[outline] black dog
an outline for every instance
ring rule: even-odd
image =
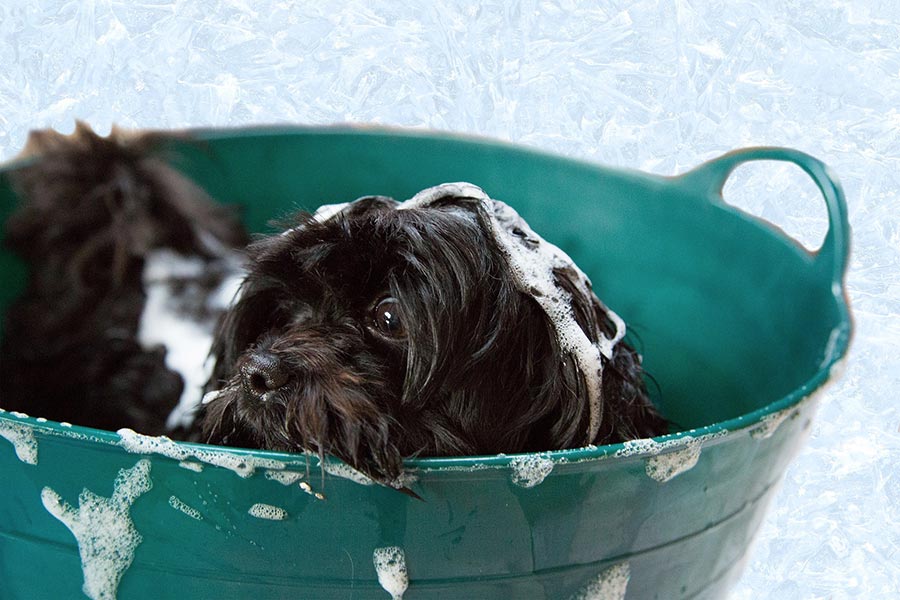
[[[201,374],[217,316],[227,303],[227,281],[241,263],[233,249],[243,247],[248,239],[235,215],[210,200],[202,190],[172,168],[161,157],[167,137],[159,135],[129,136],[118,131],[104,139],[80,123],[72,137],[47,131],[32,133],[25,153],[37,156],[32,165],[20,171],[13,182],[25,203],[7,222],[4,243],[26,261],[31,275],[25,292],[7,311],[0,354],[0,406],[56,420],[114,430],[126,426],[152,435],[190,423],[186,410],[199,401],[206,378]]]
[[[302,450],[334,455],[380,482],[396,486],[403,457],[512,453],[567,448],[661,435],[667,427],[647,397],[638,354],[622,340],[625,324],[597,300],[588,281],[565,254],[536,235],[513,210],[469,184],[450,184],[427,190],[402,205],[386,197],[366,197],[348,205],[324,207],[315,215],[307,215],[293,228],[250,245],[250,268],[235,305],[227,312],[214,342],[215,371],[198,421],[205,442],[288,451]]]

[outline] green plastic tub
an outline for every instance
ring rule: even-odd
[[[843,285],[849,250],[847,211],[841,189],[830,169],[814,158],[790,149],[757,148],[734,151],[673,179],[588,164],[491,141],[424,132],[342,127],[200,131],[207,144],[185,146],[176,165],[224,202],[242,205],[250,229],[265,232],[268,219],[296,210],[378,193],[404,200],[423,188],[449,181],[470,181],[515,207],[537,231],[566,250],[591,277],[598,294],[640,334],[646,369],[660,383],[662,411],[683,429],[655,440],[530,455],[409,460],[413,488],[424,500],[360,482],[337,462],[321,466],[314,457],[171,443],[85,428],[0,412],[0,597],[7,599],[81,598],[293,598],[528,598],[722,598],[739,575],[751,541],[784,470],[808,431],[819,391],[835,374],[850,340],[851,322]],[[829,213],[829,228],[821,250],[811,254],[776,228],[723,203],[721,189],[730,172],[743,162],[764,159],[797,163],[819,186]],[[24,283],[23,267],[3,253],[1,301],[4,308]],[[0,217],[5,220],[18,202],[8,183],[15,162],[0,173]]]

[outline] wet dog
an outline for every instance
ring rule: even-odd
[[[449,184],[426,190],[403,204],[386,197],[365,197],[349,204],[324,207],[284,232],[257,241],[249,247],[249,270],[235,304],[228,310],[213,342],[214,373],[197,423],[204,441],[220,444],[334,455],[381,483],[397,486],[403,457],[513,453],[568,448],[654,436],[666,432],[666,424],[651,404],[642,378],[641,357],[624,341],[625,323],[597,299],[587,278],[562,251],[539,237],[511,208],[471,184]]]
[[[102,138],[81,123],[70,137],[48,131],[32,132],[25,154],[35,157],[31,164],[17,171],[13,183],[24,204],[7,222],[4,243],[30,268],[27,288],[6,312],[0,355],[0,406],[48,418],[105,429],[132,428],[152,435],[188,425],[190,409],[198,403],[210,371],[202,371],[216,321],[236,288],[235,273],[241,269],[239,250],[249,241],[235,214],[212,201],[201,189],[162,160],[167,135],[131,135],[116,131]]]

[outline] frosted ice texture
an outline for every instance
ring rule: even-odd
[[[76,116],[104,131],[114,122],[129,127],[223,126],[280,122],[300,123],[371,122],[482,134],[616,166],[674,175],[733,148],[764,144],[791,146],[823,158],[840,176],[849,201],[854,253],[848,283],[857,329],[844,378],[825,392],[806,447],[790,467],[764,523],[732,599],[895,598],[900,578],[900,326],[900,4],[888,0],[754,1],[445,2],[420,10],[424,3],[382,0],[306,3],[235,0],[186,2],[13,2],[0,3],[0,159],[9,159],[23,147],[28,129],[48,126],[71,132]],[[762,163],[738,169],[725,188],[728,199],[774,221],[809,245],[819,242],[826,227],[824,207],[813,186],[791,166]]]

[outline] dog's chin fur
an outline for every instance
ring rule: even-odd
[[[128,427],[152,434],[165,432],[166,417],[178,401],[184,386],[181,376],[165,365],[165,347],[144,347],[138,339],[138,328],[146,297],[141,275],[149,253],[162,249],[209,264],[221,248],[243,247],[248,238],[234,215],[211,200],[201,189],[167,165],[161,156],[169,137],[161,135],[129,135],[115,131],[108,137],[100,137],[80,122],[74,134],[67,137],[51,131],[33,132],[25,152],[38,160],[17,172],[13,182],[24,204],[7,220],[4,244],[23,259],[30,269],[26,292],[13,303],[6,314],[0,356],[0,406],[48,418],[106,429]]]
[[[222,444],[334,455],[380,482],[396,483],[403,457],[495,454],[562,449],[585,445],[590,417],[586,396],[588,384],[574,357],[563,351],[551,321],[534,298],[517,289],[502,250],[490,235],[483,207],[473,198],[451,197],[431,205],[398,210],[396,202],[381,196],[358,200],[333,218],[321,219],[306,215],[287,232],[257,241],[249,249],[251,266],[238,299],[219,327],[213,349],[216,365],[209,390],[220,390],[201,409],[199,421],[203,440]],[[667,426],[648,399],[637,352],[621,341],[604,365],[602,384],[602,417],[598,433],[587,442],[603,444],[662,434]],[[558,268],[553,272],[557,285],[571,296],[575,319],[592,342],[611,337],[616,328],[594,295],[582,293],[574,269]],[[277,362],[287,381],[265,394],[248,394],[243,373],[248,362],[261,355]],[[397,337],[383,333],[374,321],[373,308],[385,296],[397,299],[405,333]]]

